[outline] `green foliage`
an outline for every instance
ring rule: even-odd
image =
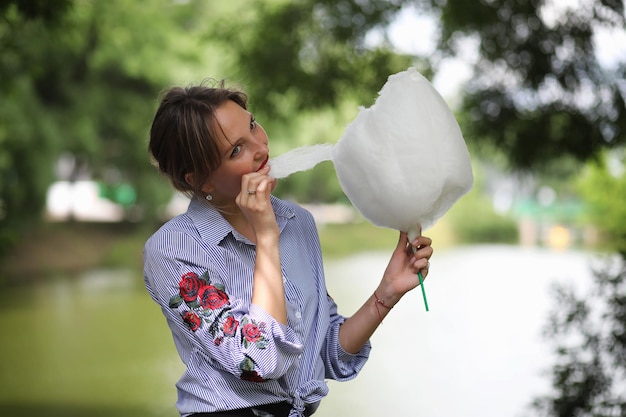
[[[241,4],[203,2],[199,0],[180,2],[114,0],[109,2],[72,0],[26,2],[6,0],[0,3],[0,91],[4,99],[0,104],[0,252],[15,240],[25,225],[34,224],[40,219],[48,186],[56,180],[55,163],[64,154],[76,164],[60,178],[71,181],[88,175],[111,190],[130,183],[136,196],[136,204],[128,208],[128,219],[153,218],[171,194],[168,183],[157,176],[148,162],[146,139],[159,91],[172,84],[198,83],[205,78],[229,74],[229,79],[241,81],[251,96],[253,110],[270,125],[283,121],[289,134],[273,143],[279,150],[281,141],[290,144],[336,140],[346,122],[345,113],[307,135],[290,125],[303,124],[300,118],[293,117],[298,109],[315,108],[328,115],[332,106],[343,106],[347,99],[354,106],[371,103],[387,76],[416,62],[411,58],[397,55],[384,45],[372,51],[363,45],[364,36],[370,29],[386,24],[399,9],[402,2],[347,2],[337,9],[333,3],[250,2],[242,14]],[[343,198],[331,168],[322,166],[319,171],[285,183],[284,190],[303,201],[326,199],[336,201]]]
[[[553,394],[539,397],[533,402],[533,408],[542,416],[568,417],[575,416],[595,417],[608,416],[624,416],[626,411],[626,399],[623,388],[624,378],[626,374],[626,265],[622,257],[613,261],[607,260],[604,266],[595,272],[595,280],[590,290],[585,290],[584,295],[579,295],[573,287],[565,285],[558,285],[553,288],[556,306],[551,313],[549,322],[544,331],[545,335],[553,342],[557,361],[551,371],[553,390]]]
[[[458,41],[467,35],[478,41],[478,58],[475,65],[476,75],[467,85],[463,109],[471,118],[462,128],[469,138],[491,142],[505,153],[514,167],[525,169],[540,167],[568,155],[580,161],[595,157],[602,149],[614,147],[624,143],[626,127],[625,93],[619,82],[625,78],[626,65],[609,68],[601,66],[595,53],[594,37],[602,29],[609,28],[623,32],[626,25],[623,1],[584,1],[580,7],[567,8],[560,14],[558,8],[543,0],[507,0],[472,2],[460,0],[431,0],[432,7],[440,13],[442,26],[441,49],[456,52],[463,43]]]
[[[242,24],[234,25],[226,21],[211,29],[211,35],[224,41],[235,53],[233,72],[238,80],[243,80],[258,109],[273,117],[291,117],[295,110],[320,108],[338,105],[346,98],[354,99],[361,104],[367,105],[371,103],[389,75],[419,64],[426,73],[430,67],[425,61],[393,52],[389,44],[374,49],[365,45],[365,36],[372,29],[384,27],[400,8],[403,2],[380,0],[342,2],[308,0],[296,2],[255,2],[250,6],[251,12],[237,14]],[[293,106],[288,113],[279,113],[280,103],[286,94]]]
[[[460,243],[506,243],[513,244],[519,242],[518,229],[517,224],[515,220],[507,216],[496,213],[489,199],[483,195],[480,189],[476,188],[460,199],[451,209],[445,217],[452,227],[457,238]]]
[[[259,121],[267,130],[270,137],[270,148],[271,156],[276,156],[293,148],[322,143],[336,143],[341,137],[346,127],[354,118],[358,111],[358,103],[345,99],[342,104],[333,108],[328,107],[314,111],[303,111],[293,115],[288,123],[269,119],[267,124],[264,119]],[[275,190],[276,195],[303,203],[349,203],[341,188],[332,162],[326,161],[321,163],[311,170],[297,173],[279,181],[279,185]]]
[[[390,229],[377,227],[364,220],[343,224],[332,224],[322,225],[319,230],[320,240],[323,254],[325,258],[341,258],[359,253],[371,251],[381,251],[388,252],[390,255],[398,240],[398,232]]]
[[[624,168],[624,150],[605,154],[595,163],[589,163],[578,183],[581,194],[589,206],[588,220],[602,231],[604,235],[610,250],[615,250],[626,256],[626,217],[626,172]]]
[[[555,23],[544,18],[545,2],[503,0],[492,2],[374,0],[333,2],[328,0],[213,2],[194,0],[180,2],[115,0],[107,2],[73,1],[66,0],[26,2],[6,0],[0,3],[0,91],[6,99],[0,105],[0,242],[13,242],[23,225],[33,223],[40,215],[47,187],[55,178],[54,164],[60,155],[71,155],[110,190],[129,183],[136,194],[136,204],[129,208],[129,218],[152,218],[171,194],[169,186],[148,163],[146,139],[158,92],[169,85],[196,83],[207,77],[224,78],[240,83],[251,96],[251,107],[271,135],[273,156],[299,145],[336,141],[359,105],[369,106],[389,75],[413,65],[432,79],[431,63],[442,59],[440,52],[428,59],[398,54],[386,40],[374,47],[365,40],[373,30],[384,36],[384,28],[404,6],[415,6],[441,17],[441,52],[455,52],[463,36],[472,36],[479,41],[478,72],[470,84],[463,113],[459,115],[465,136],[477,150],[491,147],[515,167],[548,167],[551,159],[571,154],[573,160],[595,156],[600,149],[622,143],[624,128],[624,103],[616,84],[622,69],[599,68],[591,38],[599,26],[621,28],[624,22],[622,1],[604,2],[572,10]],[[346,201],[330,164],[321,164],[317,169],[283,180],[277,192],[301,201]],[[506,219],[500,219],[481,205],[470,210],[477,218],[471,224],[484,224],[485,239],[507,239]],[[538,92],[555,85],[558,94],[544,102]],[[583,88],[592,93],[585,106],[577,105]]]
[[[206,12],[201,2],[191,1],[184,5],[156,0],[138,3],[128,0],[102,1],[0,2],[0,91],[3,98],[0,105],[0,256],[28,225],[34,225],[40,220],[48,186],[56,179],[55,164],[61,155],[68,155],[76,162],[72,170],[60,177],[64,180],[84,179],[84,172],[112,187],[132,183],[139,205],[128,208],[134,217],[139,212],[147,219],[153,218],[160,204],[168,199],[171,193],[162,191],[163,186],[148,161],[146,141],[150,122],[156,107],[156,96],[160,90],[178,76],[177,69],[186,66],[185,75],[206,64],[198,54],[194,34],[207,23],[200,15]]]

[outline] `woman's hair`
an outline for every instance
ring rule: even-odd
[[[155,115],[150,131],[149,152],[159,170],[168,177],[176,189],[191,197],[202,195],[201,187],[221,163],[221,157],[218,147],[218,137],[215,131],[215,110],[230,99],[245,109],[247,108],[247,95],[239,90],[225,88],[223,80],[215,87],[208,87],[203,84],[184,88],[175,86],[165,92]],[[189,184],[185,179],[187,174],[192,174],[193,183]]]

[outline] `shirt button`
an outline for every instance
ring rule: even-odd
[[[297,311],[295,315],[297,319],[301,319],[302,317],[302,315],[300,311]]]

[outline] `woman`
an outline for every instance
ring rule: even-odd
[[[177,384],[178,395],[177,408],[182,416],[310,416],[328,392],[324,379],[347,380],[356,376],[367,360],[370,349],[369,338],[402,295],[419,286],[418,271],[426,276],[432,251],[430,238],[420,237],[410,243],[402,232],[379,285],[358,311],[348,318],[339,315],[333,299],[327,293],[316,226],[310,213],[298,205],[278,199],[271,194],[277,182],[270,177],[268,136],[247,109],[247,96],[242,92],[225,88],[222,84],[214,89],[203,85],[186,88],[173,88],[166,92],[155,115],[150,134],[149,150],[160,171],[168,177],[175,188],[191,197],[188,211],[167,222],[145,244],[144,282],[152,297],[161,307],[186,370]]]

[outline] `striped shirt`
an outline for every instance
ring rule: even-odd
[[[327,293],[317,229],[310,213],[299,206],[272,196],[272,203],[280,233],[280,254],[288,317],[287,325],[279,323],[261,307],[251,303],[256,246],[232,227],[217,210],[202,201],[191,199],[187,212],[168,221],[147,241],[144,250],[144,281],[149,294],[159,304],[171,331],[177,350],[186,370],[176,385],[178,393],[177,407],[182,417],[197,412],[212,412],[286,401],[294,404],[290,416],[301,416],[314,411],[329,391],[324,379],[347,380],[354,378],[366,363],[371,348],[369,342],[356,354],[347,353],[341,348],[338,338],[339,327],[346,318],[338,314],[337,306]]]

